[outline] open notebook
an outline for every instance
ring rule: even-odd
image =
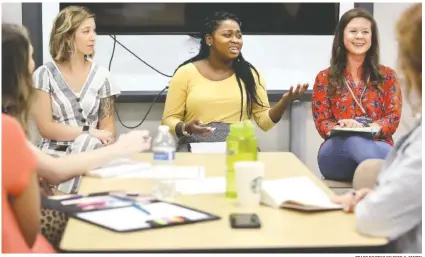
[[[374,137],[380,130],[380,128],[378,127],[373,126],[373,127],[352,128],[335,128],[331,130],[331,136],[343,134],[358,134],[366,136]]]
[[[264,180],[262,183],[261,202],[266,205],[277,208],[287,208],[308,211],[335,210],[338,209],[342,209],[343,206],[332,203],[329,197],[312,181],[307,177],[298,177],[274,180]]]

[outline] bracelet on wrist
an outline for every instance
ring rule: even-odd
[[[186,129],[187,123],[183,123],[182,127],[182,131],[181,131],[183,136],[188,136],[191,134],[187,132]]]

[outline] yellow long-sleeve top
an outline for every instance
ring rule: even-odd
[[[213,81],[204,77],[192,63],[188,63],[178,69],[170,82],[165,104],[162,120],[162,124],[170,127],[170,131],[174,134],[176,125],[181,121],[188,122],[195,120],[199,120],[206,124],[213,122],[232,123],[236,123],[240,121],[241,104],[241,95],[238,83],[235,74],[228,78],[220,81]],[[265,87],[265,83],[260,74],[260,80],[261,86],[258,82],[257,74],[253,72],[254,77],[257,85],[256,89],[258,97],[263,106],[253,103],[252,108],[252,115],[258,125],[262,130],[266,131],[272,128],[275,124],[271,119],[269,115],[270,106]],[[242,79],[241,81],[243,92],[243,109],[242,120],[248,119],[248,115],[246,109],[246,94]]]

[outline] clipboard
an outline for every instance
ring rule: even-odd
[[[373,127],[365,127],[363,128],[334,128],[331,130],[330,137],[340,135],[357,135],[366,137],[371,138],[373,138],[379,133],[380,129],[381,128]]]
[[[139,197],[139,201],[132,199],[138,196],[124,198],[116,195],[115,192],[102,192],[89,195],[75,199],[67,200],[48,199],[47,201],[53,201],[57,203],[49,205],[54,206],[56,210],[66,213],[71,217],[102,228],[112,231],[122,233],[154,229],[212,221],[222,219],[219,216],[193,208],[174,203],[158,200],[149,195],[143,195]],[[92,206],[92,208],[81,208],[85,206]],[[93,203],[101,203],[102,201],[103,205],[97,205]]]

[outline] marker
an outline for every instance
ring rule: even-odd
[[[103,201],[104,202],[99,202],[83,203],[76,205],[81,208],[90,207],[96,207],[105,206],[106,203]]]
[[[84,195],[74,195],[76,196],[72,196],[68,198],[62,199],[60,200],[72,200],[79,199],[84,197]]]
[[[138,204],[133,202],[132,205],[132,206],[148,215],[150,215],[152,214],[143,208]]]
[[[140,193],[134,192],[127,192],[126,195],[130,197],[135,197],[140,196]]]
[[[62,201],[69,200],[73,200],[77,199],[82,198],[85,196],[83,195],[58,195],[54,196],[48,197],[49,199]]]

